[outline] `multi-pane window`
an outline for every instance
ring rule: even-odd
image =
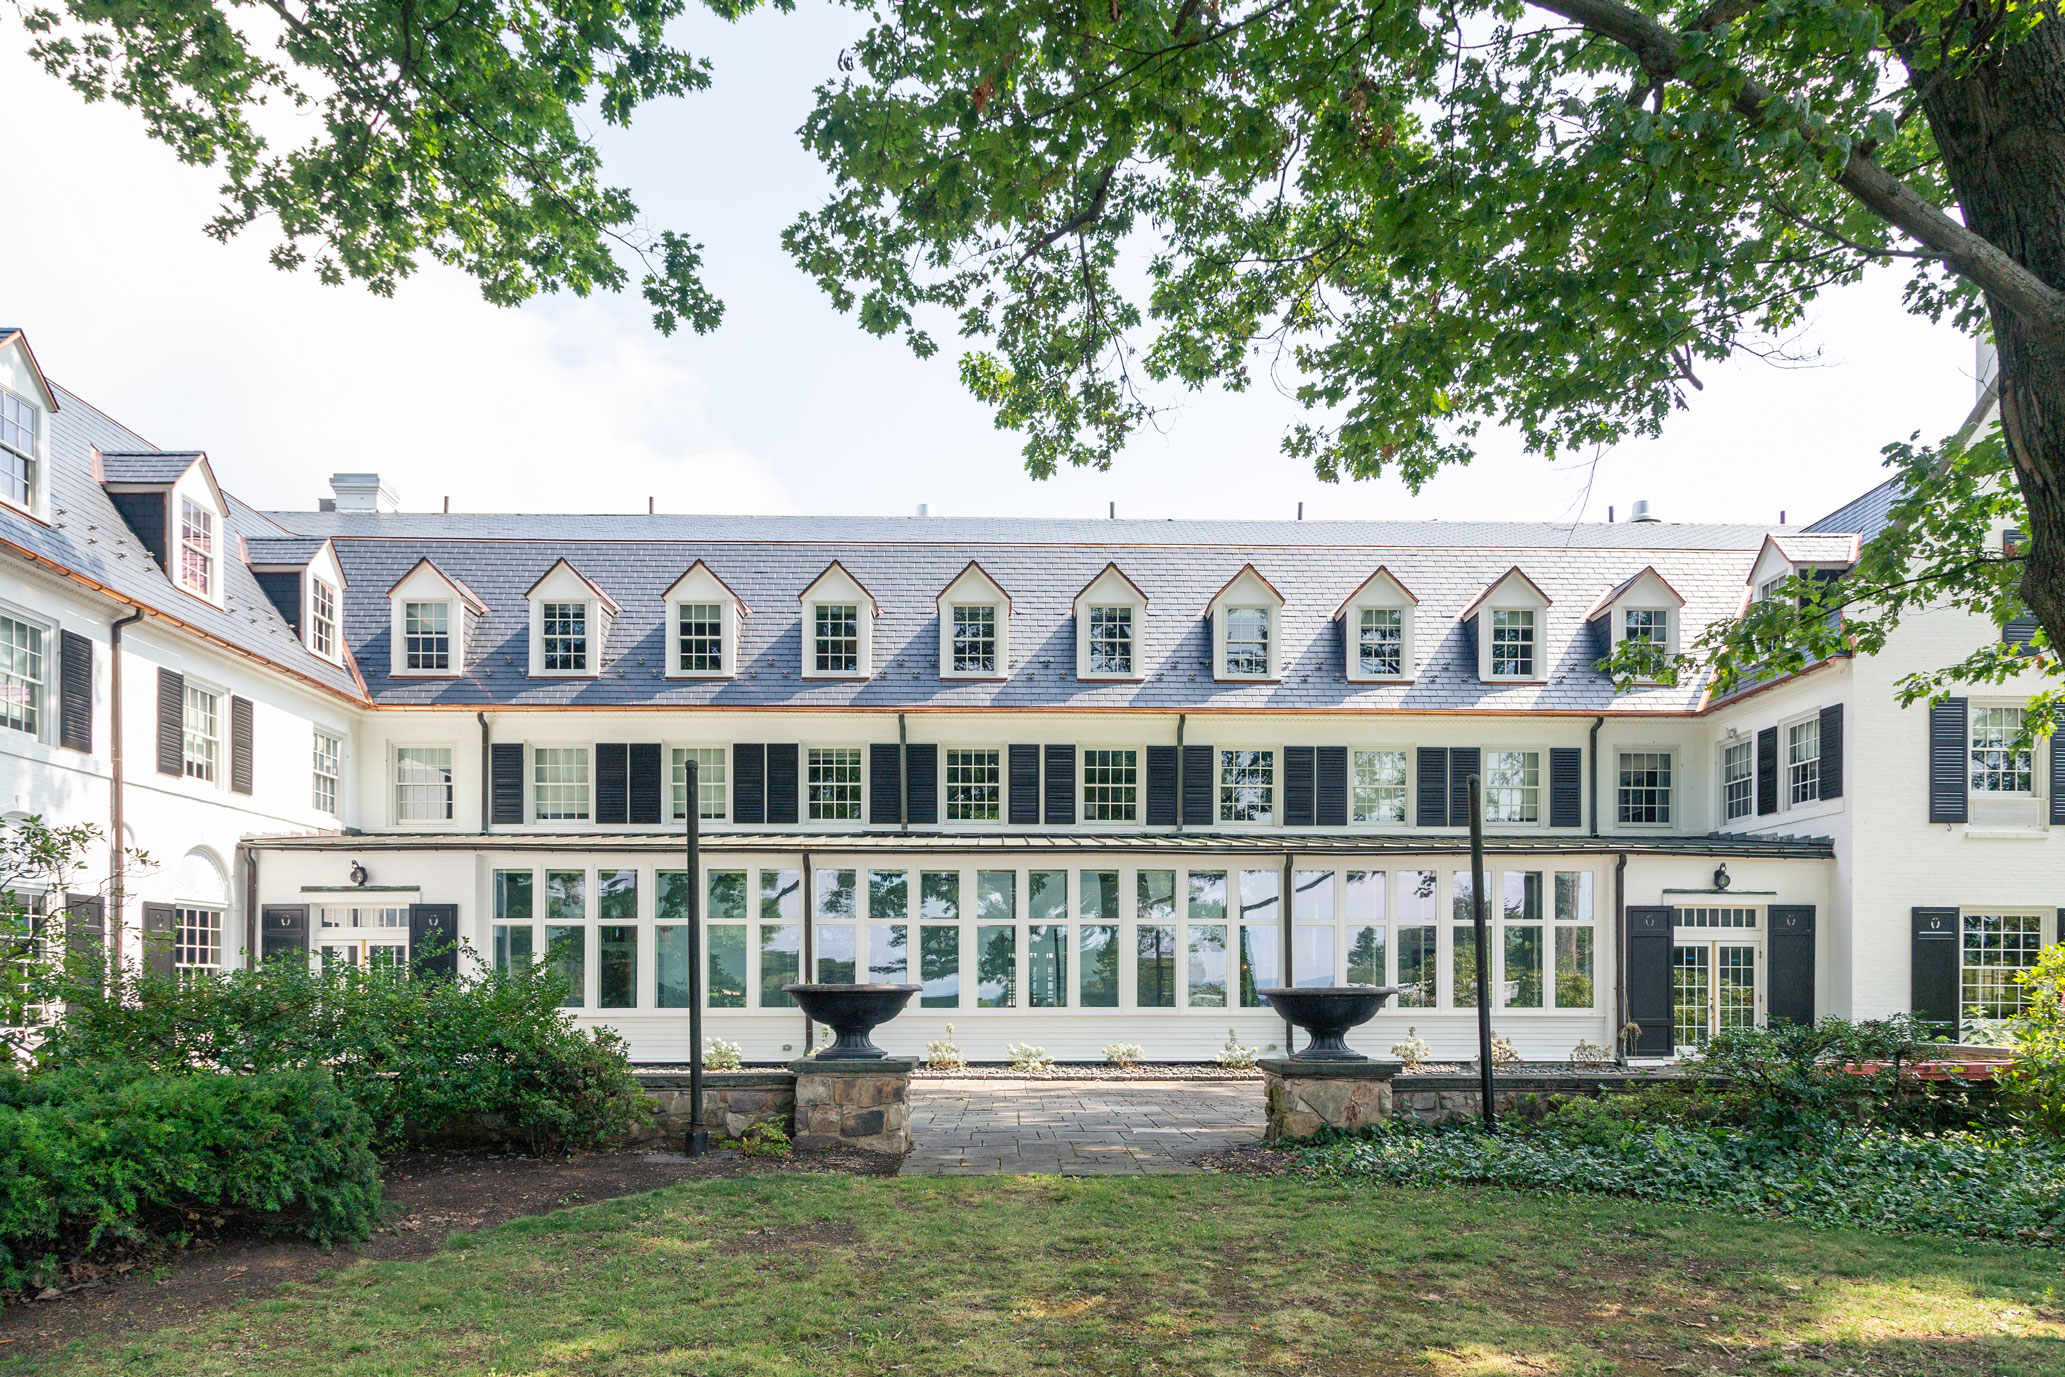
[[[1352,820],[1357,823],[1398,823],[1406,820],[1407,758],[1404,750],[1358,750],[1353,753],[1353,805]]]
[[[678,640],[678,671],[696,673],[724,673],[722,605],[715,603],[681,603],[677,610]]]
[[[311,616],[310,633],[312,650],[322,656],[331,657],[336,654],[338,628],[337,623],[338,610],[336,588],[325,581],[315,578],[311,582]]]
[[[856,821],[861,820],[862,765],[860,748],[812,747],[808,749],[806,782],[809,820]]]
[[[183,725],[183,772],[186,777],[212,782],[216,779],[221,746],[220,727],[220,694],[188,684],[184,692]]]
[[[1241,676],[1266,676],[1271,673],[1269,611],[1263,608],[1234,608],[1226,610],[1225,653],[1225,674]]]
[[[952,640],[951,651],[952,671],[958,674],[989,674],[997,672],[996,608],[990,605],[952,607]]]
[[[2022,739],[2025,723],[2025,709],[2018,707],[1981,707],[1971,710],[1970,747],[1970,787],[1975,793],[2031,795],[2034,789],[2034,757],[2032,745]]]
[[[950,749],[945,752],[945,779],[946,817],[949,822],[994,822],[1000,819],[1001,783],[1000,751],[994,749]]]
[[[543,667],[547,672],[586,671],[588,664],[588,604],[584,602],[546,602],[541,607],[541,651]]]
[[[180,512],[180,576],[182,584],[191,590],[204,595],[209,594],[213,586],[215,553],[214,513],[187,498],[182,498]]]
[[[1366,675],[1396,676],[1402,673],[1403,629],[1403,610],[1395,608],[1363,608],[1360,613],[1358,636],[1358,655],[1360,672]]]
[[[1668,645],[1668,613],[1661,609],[1623,609],[1623,636],[1626,641],[1647,643],[1661,650]]]
[[[543,821],[587,819],[590,814],[589,751],[584,747],[540,747],[533,750],[533,813],[536,820]]]
[[[34,735],[40,732],[43,719],[45,660],[44,632],[41,627],[15,618],[0,616],[0,725]]]
[[[194,907],[180,907],[175,909],[173,964],[177,972],[216,970],[221,964],[222,915],[219,910]]]
[[[449,747],[419,746],[400,746],[395,749],[395,815],[397,823],[440,823],[452,820],[454,798],[452,752]]]
[[[1136,751],[1128,749],[1086,749],[1083,753],[1083,819],[1089,822],[1131,822],[1136,820],[1138,803],[1138,756]]]
[[[1274,752],[1270,750],[1248,749],[1228,749],[1219,751],[1219,821],[1224,822],[1271,822],[1274,816]]]
[[[0,495],[20,506],[29,506],[34,490],[34,465],[37,411],[24,400],[0,390]]]
[[[671,816],[678,820],[686,817],[687,763],[692,759],[698,764],[698,816],[703,819],[725,819],[728,792],[727,775],[727,754],[723,747],[697,748],[676,748],[671,751]]]
[[[451,668],[450,604],[442,601],[420,602],[405,602],[403,611],[405,667],[410,670],[446,670]]]
[[[1484,756],[1484,809],[1486,821],[1500,823],[1533,823],[1539,820],[1539,753],[1532,751],[1485,751]]]
[[[1745,739],[1723,747],[1721,758],[1722,798],[1722,815],[1724,821],[1750,816],[1754,807],[1754,743]]]
[[[312,805],[316,810],[335,815],[339,812],[339,793],[342,741],[339,736],[317,729],[313,735],[312,789]]]
[[[1786,731],[1786,780],[1788,807],[1819,800],[1820,794],[1820,742],[1818,717],[1790,725]]]
[[[1619,757],[1618,814],[1620,823],[1636,825],[1668,824],[1671,820],[1672,757],[1668,752],[1622,752]]]
[[[1095,675],[1131,675],[1134,671],[1134,641],[1133,608],[1129,606],[1089,607],[1088,672]]]
[[[1960,1010],[1964,1018],[1993,1020],[2020,1017],[2027,1005],[2029,987],[2018,982],[2017,975],[2035,965],[2042,945],[2042,917],[2033,913],[2000,915],[1967,913],[1962,918]]]
[[[1491,672],[1492,677],[1532,678],[1535,672],[1535,614],[1531,609],[1497,610],[1492,611]]]
[[[821,673],[859,673],[859,617],[857,604],[823,604],[813,608],[813,653],[815,670]]]

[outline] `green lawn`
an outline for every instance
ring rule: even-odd
[[[38,1372],[204,1375],[221,1373],[414,1374],[912,1374],[1643,1374],[1719,1372],[2065,1374],[2065,1254],[1807,1229],[1593,1197],[1551,1201],[1495,1191],[1426,1192],[1243,1177],[894,1179],[785,1175],[709,1181],[513,1223],[422,1262],[357,1263],[320,1282],[148,1334],[94,1340],[34,1361]]]

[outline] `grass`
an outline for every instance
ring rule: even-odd
[[[80,1342],[34,1363],[39,1373],[208,1374],[597,1374],[836,1377],[863,1374],[1552,1374],[1558,1377],[1660,1373],[2057,1374],[2065,1371],[2065,1291],[2057,1253],[1796,1227],[1603,1198],[1540,1198],[1493,1190],[1423,1191],[1240,1177],[874,1179],[799,1174],[703,1182],[515,1222],[453,1243],[431,1260],[353,1264],[319,1281],[149,1333]]]

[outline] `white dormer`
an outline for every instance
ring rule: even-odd
[[[224,563],[226,543],[230,538],[226,528],[226,503],[206,461],[202,456],[171,486],[167,502],[169,522],[169,570],[176,586],[217,606],[224,605]]]
[[[691,679],[731,678],[737,673],[740,621],[749,611],[744,602],[699,558],[664,594],[668,642],[667,677]]]
[[[807,679],[866,679],[872,675],[872,629],[879,611],[872,595],[836,559],[798,596],[801,608],[801,675]]]
[[[242,557],[262,590],[312,654],[334,665],[344,664],[343,596],[347,583],[333,544],[326,538],[264,536],[238,540]]]
[[[1279,680],[1284,659],[1282,617],[1284,598],[1251,564],[1244,565],[1210,602],[1206,611],[1211,620],[1213,674],[1218,681],[1263,682]]]
[[[1350,682],[1410,682],[1416,675],[1415,626],[1416,596],[1385,568],[1381,566],[1334,611],[1342,629],[1346,676]]]
[[[479,621],[488,608],[463,582],[446,574],[428,558],[423,558],[388,591],[390,606],[390,674],[397,677],[422,678],[456,677],[464,671]]]
[[[1109,564],[1077,594],[1074,603],[1077,679],[1084,681],[1123,681],[1144,679],[1145,634],[1148,609],[1148,596],[1114,564]]]
[[[1472,631],[1476,645],[1480,680],[1492,684],[1538,683],[1546,679],[1548,662],[1548,615],[1552,600],[1516,566],[1490,584],[1463,611],[1460,618]]]
[[[1009,595],[976,561],[971,561],[937,597],[940,632],[939,665],[942,679],[988,679],[1008,677],[1010,668],[1009,628],[1012,602]]]
[[[1788,532],[1767,536],[1754,562],[1748,582],[1754,598],[1760,601],[1769,598],[1786,578],[1797,575],[1804,578],[1817,575],[1830,576],[1853,565],[1861,553],[1861,538],[1855,535],[1831,535]]]
[[[610,625],[619,608],[612,598],[562,558],[526,592],[530,613],[530,676],[535,677],[595,677],[600,673]]]
[[[1605,592],[1586,614],[1586,623],[1593,636],[1595,649],[1602,658],[1612,653],[1628,640],[1647,641],[1657,646],[1666,663],[1679,652],[1683,599],[1653,567],[1648,567]],[[1656,680],[1645,676],[1637,682],[1653,684]]]
[[[48,516],[48,459],[50,419],[60,408],[20,330],[0,326],[0,504],[42,519]]]

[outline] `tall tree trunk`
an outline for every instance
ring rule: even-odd
[[[1944,80],[1917,60],[1923,48],[1900,48],[1917,87],[1927,92],[1922,101],[1966,224],[2053,286],[2065,290],[2065,16],[2054,1],[2032,32],[1962,77]],[[2065,342],[2044,338],[2023,319],[1990,297],[1988,303],[1998,354],[1998,391],[2003,431],[2030,517],[2021,595],[2048,633],[2052,645],[2065,650]]]

